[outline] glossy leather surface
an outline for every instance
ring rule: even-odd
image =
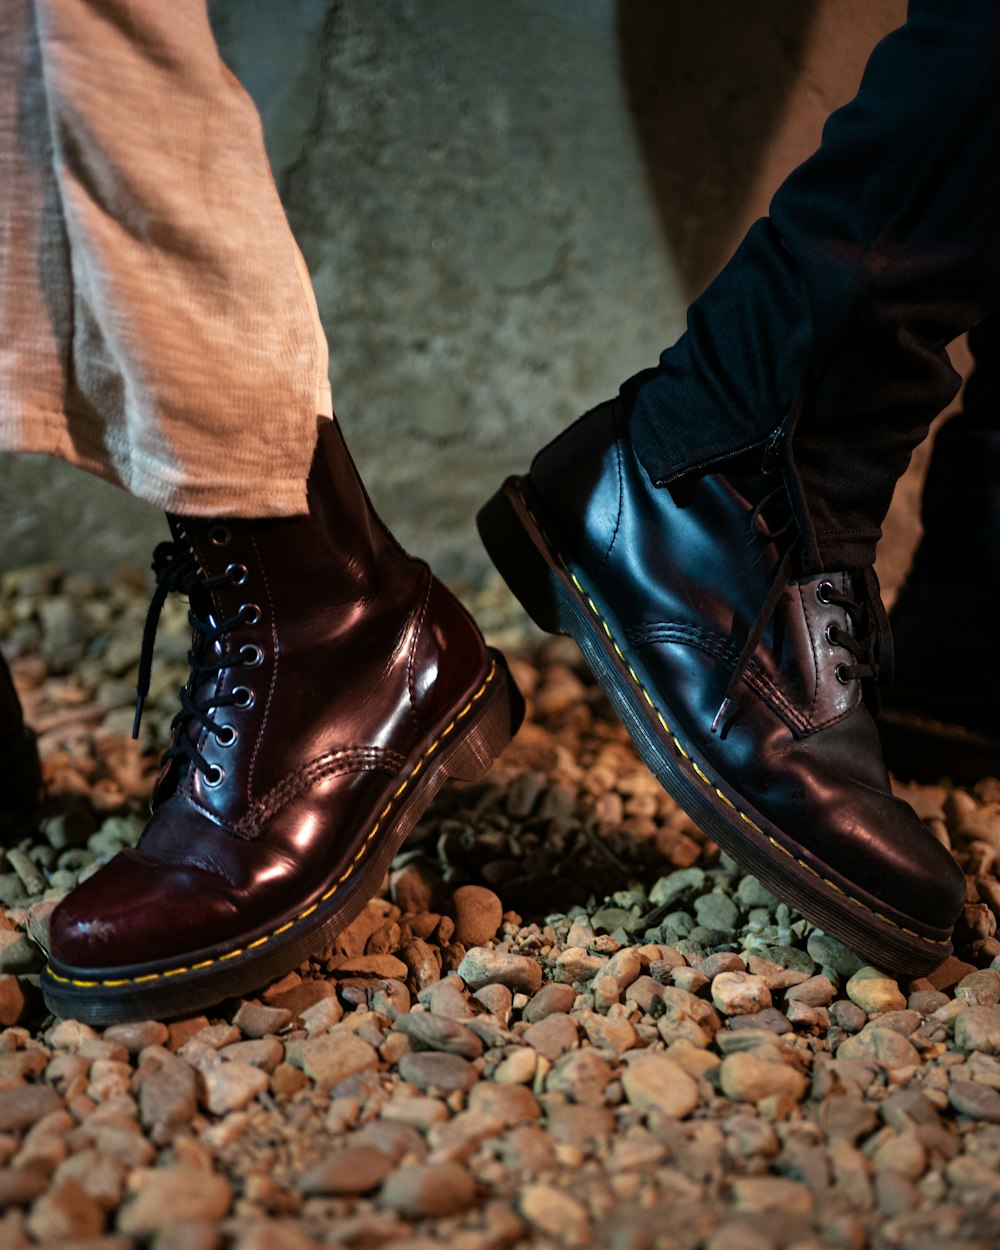
[[[209,770],[172,759],[157,783],[151,819],[135,851],[124,851],[66,898],[52,914],[52,954],[64,966],[85,969],[166,961],[253,934],[290,909],[304,904],[351,861],[399,784],[400,771],[440,732],[442,717],[481,682],[490,664],[480,634],[466,612],[420,561],[405,554],[375,516],[335,424],[323,423],[308,485],[309,515],[274,521],[210,521],[170,518],[173,533],[191,543],[202,571],[212,577],[234,564],[240,583],[193,593],[192,609],[221,622],[241,612],[246,621],[221,641],[221,656],[243,654],[248,662],[221,669],[195,699],[222,699],[238,688],[252,692],[246,707],[223,706],[212,716],[222,733],[188,722]]]
[[[701,751],[715,770],[780,830],[835,871],[904,913],[945,929],[953,923],[964,899],[963,874],[907,804],[893,797],[861,680],[840,678],[855,658],[835,640],[854,627],[847,609],[823,601],[825,581],[848,599],[864,593],[847,571],[793,579],[782,594],[718,733],[709,731],[744,642],[766,598],[782,551],[774,537],[788,517],[779,481],[749,462],[741,475],[712,474],[669,487],[654,487],[634,456],[628,436],[629,399],[623,396],[590,412],[535,458],[528,480],[551,540],[597,591],[671,711],[675,728]]]

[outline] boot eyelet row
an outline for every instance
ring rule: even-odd
[[[257,667],[263,662],[264,656],[263,648],[255,644],[246,644],[240,648],[239,656],[244,667]]]
[[[231,530],[225,525],[217,525],[212,528],[209,536],[212,544],[216,546],[227,546],[231,540],[232,536]]]
[[[216,789],[222,784],[225,779],[225,770],[220,766],[216,764],[212,764],[203,775],[205,788]]]
[[[245,710],[253,707],[255,700],[255,694],[251,688],[244,686],[236,686],[233,690],[233,706]]]
[[[240,616],[244,624],[253,625],[259,623],[261,616],[261,610],[258,604],[250,603],[246,603],[240,606]]]
[[[836,666],[835,675],[839,683],[846,685],[851,681],[851,676],[848,671],[849,666],[843,663]]]
[[[832,601],[832,597],[835,593],[835,588],[832,582],[825,580],[819,583],[816,587],[816,596],[819,602],[823,604],[828,604]]]
[[[248,571],[245,565],[241,564],[231,563],[226,567],[226,573],[229,578],[232,585],[237,586],[243,585],[246,581],[248,576]]]
[[[227,748],[235,744],[238,737],[238,732],[233,725],[228,723],[218,727],[215,733],[215,741],[220,747]]]

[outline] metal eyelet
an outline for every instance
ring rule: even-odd
[[[225,546],[229,544],[232,538],[231,530],[227,526],[219,524],[213,527],[209,534],[211,543],[216,546]]]
[[[263,648],[255,644],[246,644],[240,648],[239,654],[242,664],[246,667],[257,667],[263,662],[264,656]]]
[[[225,770],[220,766],[212,763],[203,775],[205,788],[214,789],[219,787],[225,779]]]
[[[248,709],[253,707],[255,702],[255,696],[254,692],[251,688],[244,686],[237,686],[232,690],[233,698],[233,706],[242,709]]]
[[[258,604],[252,603],[246,603],[240,606],[240,616],[244,624],[249,625],[256,625],[261,619],[261,610]]]
[[[242,585],[246,582],[248,575],[248,571],[245,565],[241,564],[231,563],[226,567],[226,573],[229,578],[232,585],[237,586]]]
[[[835,593],[835,588],[832,582],[825,580],[816,585],[816,597],[820,603],[827,604],[831,603],[831,598]]]
[[[227,748],[232,746],[237,740],[238,736],[238,732],[233,724],[225,724],[218,727],[215,732],[215,741],[220,747]]]
[[[838,644],[840,632],[839,627],[836,623],[828,623],[825,629],[825,637],[828,643],[835,646]]]
[[[848,670],[849,666],[843,663],[836,666],[835,675],[839,683],[846,685],[851,681],[851,676]]]

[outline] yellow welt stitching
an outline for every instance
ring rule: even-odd
[[[255,949],[267,943],[270,939],[270,935],[265,935],[248,944],[246,949],[250,950]]]
[[[690,765],[696,774],[702,781],[704,783],[710,786],[712,783],[707,775],[699,766],[696,762],[692,760]]]

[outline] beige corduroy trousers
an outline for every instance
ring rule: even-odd
[[[318,415],[330,415],[327,350],[309,277],[285,218],[266,159],[259,118],[249,97],[220,61],[203,0],[0,0],[0,450],[52,453],[168,510],[194,515],[275,516],[302,511]]]

